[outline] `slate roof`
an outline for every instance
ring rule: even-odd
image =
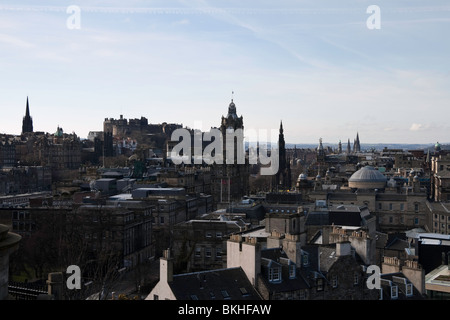
[[[424,298],[413,284],[412,287],[412,295],[408,296],[406,290],[407,284],[412,284],[406,277],[402,272],[395,272],[397,273],[381,274],[381,287],[383,300],[391,300],[391,285],[396,285],[398,289],[397,292],[397,297],[393,299],[402,300],[408,299],[413,300],[420,300],[424,299]]]
[[[265,249],[261,251],[261,279],[266,287],[270,292],[291,292],[310,288],[309,284],[303,277],[298,268],[296,268],[296,276],[291,278],[289,277],[288,259],[286,253],[278,248],[272,249]],[[274,266],[281,267],[281,281],[276,282],[272,282],[268,280],[268,268]]]
[[[241,267],[232,268],[211,270],[192,273],[173,275],[173,281],[169,285],[177,300],[262,300],[262,298],[252,285]]]
[[[305,225],[329,225],[329,218],[328,211],[312,211],[307,214],[306,218]]]
[[[397,236],[393,236],[395,237],[388,238],[388,242],[386,245],[386,249],[401,251],[403,251],[407,248],[409,248],[409,242]]]
[[[382,233],[378,231],[377,230],[375,234],[376,244],[376,248],[385,248],[386,245],[388,241],[388,236],[386,233]]]
[[[330,270],[333,265],[338,259],[336,255],[336,247],[334,246],[320,246],[319,250],[320,258],[320,271],[327,272]]]

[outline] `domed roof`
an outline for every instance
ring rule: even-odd
[[[357,171],[350,177],[348,181],[349,183],[349,187],[354,188],[364,188],[368,189],[379,188],[384,188],[386,183],[387,179],[380,171],[371,166],[365,166]]]
[[[441,146],[439,142],[438,141],[435,145],[435,149],[436,151],[440,151],[441,150]]]
[[[307,180],[307,175],[305,173],[301,173],[298,178],[298,180]]]
[[[237,118],[236,109],[236,107],[233,101],[233,100],[232,98],[230,105],[229,103],[228,113],[227,117],[230,118],[230,117],[233,118]]]

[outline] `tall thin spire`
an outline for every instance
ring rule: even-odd
[[[29,109],[29,104],[28,97],[27,95],[26,110],[26,115],[24,116],[29,117],[30,116]]]
[[[23,116],[22,133],[28,133],[33,132],[33,127],[32,118],[30,115],[29,106],[29,102],[28,97],[27,95],[26,109],[26,113],[24,117]]]

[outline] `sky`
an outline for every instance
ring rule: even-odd
[[[35,131],[55,132],[58,126],[85,139],[90,131],[102,131],[104,118],[147,118],[150,123],[177,123],[206,130],[220,125],[221,117],[227,113],[231,98],[235,102],[238,115],[243,115],[245,129],[277,130],[282,120],[286,143],[318,143],[320,138],[326,143],[353,142],[358,132],[361,143],[450,143],[450,5],[448,1],[322,0],[301,1],[231,0],[142,1],[54,0],[27,1],[13,0],[0,0],[0,133],[20,134],[28,96]]]

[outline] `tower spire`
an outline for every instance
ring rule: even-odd
[[[26,109],[26,113],[24,117],[23,116],[22,133],[28,133],[33,132],[33,128],[32,117],[30,116],[29,107],[29,102],[28,97],[27,95]]]
[[[29,104],[28,97],[27,95],[26,110],[26,115],[24,116],[29,117],[30,116],[29,109]]]

